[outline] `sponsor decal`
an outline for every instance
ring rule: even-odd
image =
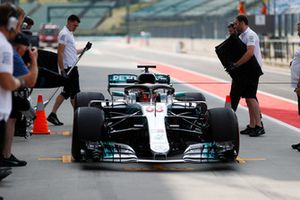
[[[12,61],[11,53],[9,52],[3,52],[2,56],[3,55],[2,59],[3,58],[1,61],[1,64],[7,65],[11,65],[12,64],[11,60]]]
[[[163,107],[159,106],[157,107],[156,108],[156,112],[163,112],[164,111]],[[153,112],[154,110],[153,106],[150,106],[146,108],[146,111],[149,112]]]

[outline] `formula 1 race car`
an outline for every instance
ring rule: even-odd
[[[210,162],[227,162],[236,160],[239,150],[239,134],[237,117],[231,108],[216,108],[208,109],[205,97],[200,92],[176,92],[170,83],[170,75],[160,74],[153,74],[148,70],[156,66],[147,66],[137,66],[143,68],[145,72],[139,75],[131,74],[108,74],[108,89],[111,99],[105,99],[103,93],[89,92],[80,92],[75,99],[75,107],[72,142],[72,155],[75,161],[80,162],[138,162],[161,163],[180,163],[189,162],[193,163]],[[122,91],[111,91],[114,89],[122,88]]]

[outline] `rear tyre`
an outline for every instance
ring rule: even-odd
[[[234,147],[234,149],[238,156],[239,150],[239,133],[238,122],[237,117],[235,113],[232,109],[224,108],[214,108],[208,110],[209,116],[209,126],[210,124],[209,132],[211,133],[212,139],[213,141],[220,142],[233,141]],[[235,156],[234,159],[236,158]]]
[[[99,92],[82,92],[78,93],[75,97],[75,110],[79,107],[88,107],[89,102],[92,100],[103,100],[105,99],[103,94]]]
[[[102,110],[98,108],[90,107],[80,107],[75,111],[74,116],[73,126],[72,145],[72,155],[75,161],[78,162],[81,160],[81,149],[83,149],[86,141],[97,141],[101,140],[101,136],[103,131],[104,118],[104,114]]]

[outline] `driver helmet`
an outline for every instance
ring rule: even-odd
[[[141,102],[150,102],[151,98],[151,96],[149,92],[142,89],[140,89],[140,91],[138,93],[137,98],[138,96],[138,101]],[[156,92],[155,94],[154,92],[152,95],[152,100],[156,100],[155,99],[157,96]]]
[[[144,93],[140,91],[138,97],[139,98],[139,102],[150,102],[150,94],[148,93]]]

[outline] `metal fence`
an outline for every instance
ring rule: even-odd
[[[264,39],[260,41],[260,42],[262,54],[264,58],[264,59],[268,60],[272,62],[279,62],[289,64],[292,59],[297,48],[299,48],[299,46],[300,42],[292,42],[287,40],[271,39]]]
[[[206,16],[204,17],[187,17],[165,18],[138,19],[130,19],[130,34],[138,34],[143,31],[150,32],[152,37],[185,38],[191,38],[189,37],[198,38],[210,38],[216,39],[225,38],[227,33],[227,24],[233,20],[233,17]]]
[[[231,13],[224,16],[202,16],[186,17],[182,16],[166,17],[156,17],[152,16],[148,18],[130,18],[130,29],[132,34],[137,34],[142,31],[146,31],[151,33],[153,37],[176,37],[185,38],[189,37],[200,38],[221,39],[226,37],[226,27],[228,23],[233,21],[237,13]],[[272,25],[272,30],[267,29],[267,31],[261,33],[257,30],[258,34],[269,35],[275,36],[280,38],[284,38],[290,35],[295,35],[297,30],[297,23],[300,22],[300,13],[298,14],[288,14],[276,15],[271,19],[274,19],[274,28]],[[251,27],[255,25],[250,24]]]

